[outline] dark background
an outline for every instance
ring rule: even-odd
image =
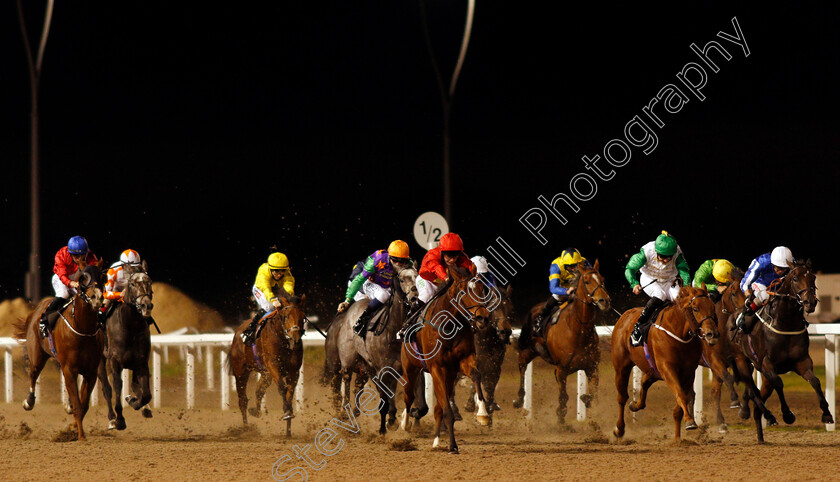
[[[408,240],[417,259],[424,251],[413,242],[412,223],[424,210],[442,211],[442,112],[439,93],[424,41],[418,2],[279,2],[213,6],[196,2],[147,2],[130,6],[57,4],[43,66],[41,90],[42,292],[49,296],[52,256],[74,234],[86,235],[94,252],[111,262],[128,246],[148,260],[153,279],[171,283],[232,318],[247,311],[253,277],[274,243],[290,257],[299,292],[310,295],[315,313],[326,316],[342,298],[350,265],[396,238]],[[469,255],[482,254],[498,235],[504,237],[528,262],[514,279],[519,306],[547,297],[547,265],[567,245],[577,246],[588,259],[599,258],[619,310],[631,303],[622,273],[626,259],[665,228],[678,239],[693,271],[705,259],[724,256],[744,268],[756,256],[782,243],[826,273],[840,270],[836,249],[838,130],[838,10],[837,3],[753,5],[549,6],[544,2],[478,1],[470,46],[456,92],[452,118],[453,231],[462,235]],[[708,78],[704,103],[692,97],[679,114],[665,115],[657,149],[647,157],[634,148],[633,159],[563,226],[552,220],[544,232],[550,244],[541,247],[517,220],[542,195],[569,192],[568,179],[584,169],[580,156],[598,154],[609,139],[621,137],[624,125],[689,61],[698,61],[688,46],[718,40],[734,57]],[[13,1],[0,6],[3,190],[0,199],[3,232],[0,298],[22,296],[29,251],[29,92],[26,62]],[[427,4],[432,39],[447,85],[459,50],[467,2],[431,0]],[[739,47],[714,37],[718,31],[733,32],[731,17],[737,17],[752,54],[746,59]],[[37,46],[44,6],[26,1],[25,10],[33,48]]]

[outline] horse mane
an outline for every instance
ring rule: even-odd
[[[468,278],[471,276],[471,272],[466,268],[465,268],[458,266],[453,266],[449,268],[452,272],[457,273],[460,277],[464,278]]]
[[[745,274],[745,272],[739,268],[734,266],[733,266],[730,274],[734,282],[735,281],[740,282],[743,278]]]
[[[25,318],[17,317],[15,321],[12,321],[13,335],[19,344],[25,343],[27,337],[26,333],[29,325],[29,319]]]

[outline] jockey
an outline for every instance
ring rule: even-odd
[[[733,280],[731,273],[733,269],[732,263],[724,259],[710,259],[701,264],[693,279],[692,286],[696,288],[704,288],[709,292],[709,296],[713,302],[717,302],[720,298],[722,293]]]
[[[736,318],[736,327],[746,334],[750,333],[756,320],[755,312],[769,301],[768,287],[772,282],[785,276],[794,262],[794,258],[790,249],[783,246],[778,246],[769,253],[763,254],[752,261],[741,282],[740,287],[746,296],[745,309],[742,317]]]
[[[560,255],[552,261],[549,271],[549,288],[551,295],[534,321],[532,331],[534,333],[539,333],[542,323],[553,309],[563,302],[567,301],[574,292],[576,287],[572,286],[572,282],[578,272],[578,264],[582,262],[587,262],[577,249],[570,247],[562,251]]]
[[[99,266],[101,262],[89,248],[88,243],[83,236],[73,236],[68,242],[67,246],[63,247],[56,253],[53,270],[52,285],[55,291],[55,296],[42,314],[39,323],[40,333],[43,339],[47,337],[48,328],[48,316],[59,309],[76,291],[79,286],[79,280],[82,270],[89,265]]]
[[[245,345],[252,345],[257,328],[260,323],[282,305],[278,295],[283,298],[294,295],[295,280],[291,273],[287,256],[279,251],[269,255],[267,262],[262,264],[259,269],[252,289],[252,293],[258,305],[258,310],[249,325],[240,336]]]
[[[126,266],[136,269],[140,269],[142,263],[141,258],[138,252],[132,249],[126,249],[121,253],[119,261],[112,264],[107,273],[107,280],[105,285],[103,294],[104,298],[104,305],[102,313],[100,315],[100,321],[104,322],[110,314],[117,302],[123,302],[123,292],[127,286],[128,280],[125,274],[124,270]],[[150,326],[154,321],[150,316],[147,322]]]
[[[651,297],[642,311],[631,335],[631,346],[641,346],[642,328],[647,322],[653,312],[667,302],[675,300],[679,293],[680,285],[689,285],[690,279],[689,268],[682,251],[674,238],[664,231],[654,241],[649,242],[642,247],[640,252],[631,257],[625,269],[625,276],[634,292],[637,296],[642,290]],[[636,279],[636,272],[641,272],[640,280]]]
[[[345,294],[345,300],[339,304],[337,311],[341,314],[348,308],[352,300],[358,301],[366,298],[371,301],[355,323],[353,330],[357,335],[364,337],[367,323],[375,312],[388,301],[391,295],[391,284],[396,270],[410,265],[409,245],[401,240],[394,240],[389,246],[387,250],[378,250],[371,254],[367,259],[361,271],[355,277],[349,285]]]
[[[464,252],[464,245],[459,235],[450,232],[442,236],[438,247],[429,250],[423,258],[418,276],[415,283],[418,289],[418,300],[407,315],[406,320],[410,319],[416,313],[422,309],[425,305],[449,279],[447,268],[460,268],[468,270],[471,276],[475,276],[477,272],[476,266]],[[405,324],[397,335],[397,339],[401,339],[404,335],[408,324]]]

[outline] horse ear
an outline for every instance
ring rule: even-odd
[[[505,290],[507,298],[508,297],[510,297],[512,293],[512,285],[508,284]]]
[[[141,267],[142,271],[148,273],[148,265],[146,260],[144,258],[141,263]]]
[[[306,297],[305,293],[300,296],[299,304],[302,308],[305,305]]]
[[[809,257],[806,261],[805,266],[808,270],[811,270],[812,265],[812,261]]]
[[[596,258],[596,260],[593,266],[593,268],[595,271],[599,271],[599,259]]]

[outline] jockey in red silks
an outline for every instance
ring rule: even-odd
[[[89,248],[88,243],[83,236],[74,236],[68,242],[67,246],[63,247],[56,253],[53,270],[52,285],[55,291],[55,296],[42,314],[39,323],[39,329],[42,338],[47,338],[48,330],[52,329],[48,325],[48,317],[62,306],[75,293],[79,286],[78,280],[84,268],[90,265],[98,266],[102,263]]]

